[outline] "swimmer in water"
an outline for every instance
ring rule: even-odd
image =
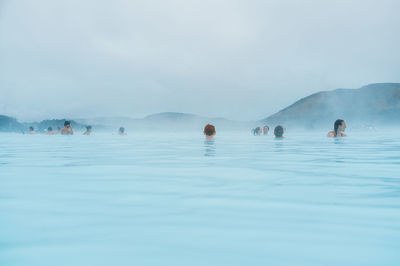
[[[92,126],[88,125],[87,127],[86,125],[86,132],[83,133],[83,135],[90,135],[92,130]]]
[[[252,130],[254,136],[258,136],[261,135],[262,131],[263,130],[259,127],[256,127],[256,128]]]
[[[269,128],[266,124],[263,128],[263,133],[264,135],[268,135],[269,129]]]
[[[339,119],[335,121],[334,126],[334,130],[329,132],[328,135],[328,137],[343,137],[348,136],[342,132],[344,132],[346,128],[346,124],[344,120],[340,119]]]
[[[52,127],[48,127],[46,135],[53,135],[57,134],[57,133],[53,131]]]
[[[37,133],[34,131],[34,127],[30,126],[29,129],[29,134],[30,134],[32,135]]]
[[[276,126],[274,130],[274,134],[276,139],[280,139],[284,138],[283,136],[284,130],[282,126],[278,125],[279,126]]]
[[[70,121],[65,121],[64,123],[64,127],[61,131],[61,134],[64,135],[73,135],[73,133],[74,133],[72,128],[71,123]]]
[[[215,126],[211,125],[212,124],[207,124],[204,129],[203,133],[206,137],[206,139],[213,139],[216,134]]]
[[[124,127],[120,127],[118,131],[118,134],[121,135],[127,135],[126,131],[125,133],[125,128]]]

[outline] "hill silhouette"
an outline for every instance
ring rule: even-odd
[[[365,86],[358,89],[338,89],[331,91],[322,91],[303,98],[293,104],[274,114],[262,120],[263,123],[272,124],[283,124],[287,126],[311,127],[312,128],[322,126],[324,127],[332,125],[334,120],[340,118],[344,119],[354,125],[362,126],[363,125],[396,125],[400,123],[400,83],[377,83]]]

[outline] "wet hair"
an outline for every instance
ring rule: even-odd
[[[125,129],[124,127],[120,127],[119,130],[119,132],[124,133]]]
[[[215,131],[216,133],[215,129],[215,126],[211,125],[212,124],[207,124],[204,129],[204,133],[208,136],[210,136],[214,135]]]
[[[339,119],[335,121],[334,126],[334,137],[337,137],[338,130],[339,126],[341,126],[344,121],[345,120]]]
[[[275,127],[274,131],[274,135],[277,137],[282,137],[284,132],[284,130],[282,126],[279,125]]]
[[[263,128],[264,135],[265,133],[266,135],[265,128],[267,128],[269,132],[269,126],[265,125]]]
[[[69,121],[65,121],[64,124],[64,126],[70,125],[72,123]]]
[[[47,131],[49,132],[53,131],[52,127],[48,127]]]
[[[30,131],[34,131],[34,127],[30,126],[29,129]]]
[[[258,135],[258,131],[259,132],[261,128],[259,127],[257,127],[252,130],[253,134],[254,135]]]
[[[91,130],[92,128],[93,127],[89,125],[87,126],[86,127],[87,131]]]

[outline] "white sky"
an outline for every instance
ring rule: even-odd
[[[339,88],[356,88],[374,82],[400,82],[400,15],[400,1],[396,0],[272,0],[200,0],[158,0],[128,1],[70,0],[66,1],[46,0],[0,0],[0,113],[16,116],[21,120],[122,115],[136,117],[163,111],[174,111],[246,120],[261,119],[314,92]]]

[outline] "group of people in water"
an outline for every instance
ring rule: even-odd
[[[61,129],[59,126],[55,132],[52,127],[48,127],[46,134],[47,135],[55,135],[59,134],[64,135],[72,135],[74,134],[74,130],[73,129],[70,121],[65,121],[64,123],[64,127]],[[92,127],[88,125],[87,127],[86,125],[86,131],[82,134],[85,135],[90,135],[91,131],[92,131]],[[37,134],[32,126],[30,127],[29,128],[29,134]]]
[[[207,124],[204,129],[203,133],[206,137],[206,139],[213,139],[213,138],[216,134],[215,126],[210,124]],[[253,134],[256,135],[261,135],[262,133],[265,135],[267,135],[269,130],[269,127],[268,126],[264,126],[262,130],[260,127],[258,127],[252,130]],[[277,126],[276,128],[275,126],[274,134],[276,138],[284,138],[283,136],[284,128],[281,126]]]
[[[64,135],[72,135],[74,134],[74,130],[73,129],[70,121],[65,121],[64,123],[64,127],[61,129],[59,126],[55,132],[52,127],[48,127],[46,134],[47,135],[55,135],[59,134]],[[90,135],[92,132],[92,126],[88,125],[86,127],[86,131],[82,134],[85,135]],[[118,134],[121,135],[126,135],[124,127],[120,127],[118,130]],[[36,134],[34,127],[30,126],[29,129],[29,134]]]
[[[268,135],[269,131],[269,126],[265,125],[263,128],[259,127],[254,128],[252,131],[253,135],[256,136],[264,135]],[[284,130],[283,126],[279,125],[275,127],[274,132],[275,138],[284,138],[283,134],[285,130]]]
[[[344,132],[346,128],[346,124],[344,120],[340,119],[339,119],[335,121],[334,126],[334,130],[329,132],[328,133],[328,137],[344,137],[347,135],[342,132]],[[207,124],[204,129],[204,132],[203,132],[207,139],[212,139],[216,133],[215,126],[211,125],[212,124]],[[252,131],[253,135],[256,136],[264,135],[268,135],[269,130],[269,126],[265,125],[263,128],[259,127],[254,128]],[[274,134],[276,139],[281,139],[285,137],[283,135],[285,130],[282,125],[279,125],[274,128]]]
[[[344,132],[346,128],[346,124],[344,120],[340,119],[335,121],[333,131],[328,132],[328,137],[344,137],[347,135]],[[58,134],[65,135],[73,135],[74,131],[70,121],[65,121],[63,129],[57,128],[57,131],[53,131],[53,127],[48,127],[46,135],[54,135]],[[206,139],[213,139],[216,134],[215,126],[211,124],[207,124],[204,129],[203,133],[206,137]],[[257,136],[264,135],[268,135],[269,128],[266,124],[263,128],[257,127],[252,130],[253,135]],[[274,128],[274,132],[275,138],[280,139],[285,137],[283,135],[285,130],[280,124]],[[86,130],[82,135],[90,135],[92,131],[92,126],[86,126]],[[127,135],[124,127],[120,127],[118,130],[118,135]],[[37,134],[32,126],[29,129],[29,134]]]

